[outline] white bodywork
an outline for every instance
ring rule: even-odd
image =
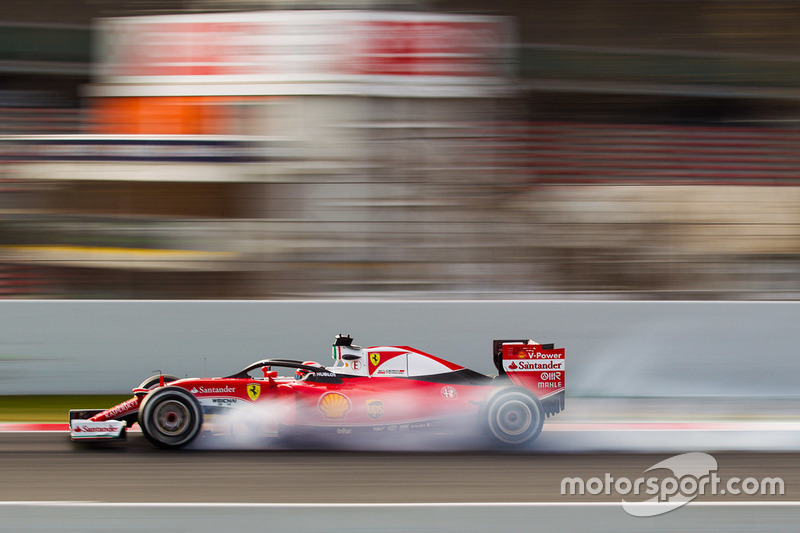
[[[379,346],[364,348],[357,346],[337,346],[333,345],[333,356],[335,363],[330,369],[336,373],[368,377],[415,377],[439,374],[454,371],[453,367],[437,360],[429,355],[407,347],[391,346]]]
[[[117,420],[110,420],[101,422],[97,422],[86,420],[74,419],[70,421],[70,437],[74,440],[116,439],[122,436],[126,426],[126,422]]]

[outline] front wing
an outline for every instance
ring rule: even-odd
[[[70,436],[73,441],[105,440],[123,438],[126,436],[126,422],[118,420],[94,421],[89,420],[92,416],[104,410],[70,410],[69,415],[69,422]]]

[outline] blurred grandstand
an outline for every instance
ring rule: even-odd
[[[800,295],[800,27],[800,3],[699,0],[520,2],[348,2],[37,0],[0,4],[0,118],[0,298],[299,298],[303,297],[516,298],[797,299]]]

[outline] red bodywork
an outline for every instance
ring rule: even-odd
[[[565,351],[538,344],[524,344],[519,341],[495,341],[495,362],[499,376],[487,376],[410,347],[400,346],[362,348],[350,345],[333,347],[335,365],[326,369],[321,367],[303,378],[281,377],[271,369],[291,364],[298,367],[298,361],[266,360],[255,363],[238,374],[223,378],[190,378],[158,383],[151,387],[134,389],[134,398],[87,418],[91,423],[123,419],[132,425],[146,396],[163,387],[183,388],[199,403],[204,414],[226,413],[241,409],[243,413],[252,413],[262,432],[275,436],[283,429],[328,429],[347,434],[358,428],[377,433],[387,430],[437,428],[451,419],[480,415],[490,397],[500,388],[523,388],[540,400],[542,419],[564,408]]]

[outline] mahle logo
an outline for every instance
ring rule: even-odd
[[[678,508],[692,501],[699,495],[755,495],[784,495],[785,486],[782,478],[766,477],[760,480],[750,477],[743,479],[734,476],[724,481],[717,475],[718,464],[714,457],[706,453],[692,452],[671,457],[648,468],[644,473],[660,470],[670,470],[673,475],[661,478],[655,475],[648,477],[639,477],[633,480],[625,477],[616,478],[606,472],[603,478],[593,477],[587,480],[577,477],[563,478],[561,482],[561,495],[568,495],[609,495],[613,492],[622,496],[622,508],[629,514],[639,517],[649,517],[663,514]],[[633,496],[652,496],[648,499],[633,501]]]

